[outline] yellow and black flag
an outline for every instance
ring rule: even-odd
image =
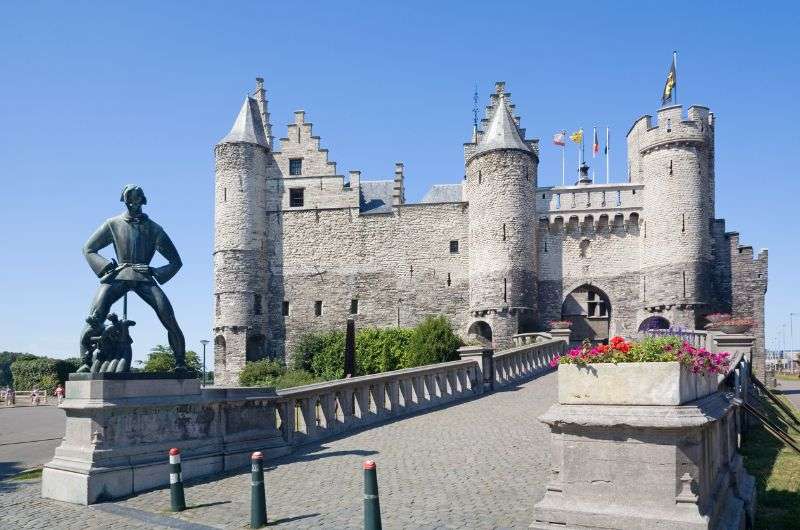
[[[662,95],[662,105],[665,105],[669,102],[675,103],[676,97],[677,78],[676,69],[676,53],[673,51],[673,58],[671,66],[666,79]]]

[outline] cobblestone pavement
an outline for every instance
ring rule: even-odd
[[[369,457],[377,462],[382,517],[385,528],[526,528],[532,521],[533,505],[543,496],[550,457],[548,431],[537,419],[555,399],[556,374],[548,374],[532,381],[484,397],[404,419],[316,445],[303,447],[292,455],[274,461],[266,473],[268,512],[271,523],[286,528],[358,528],[362,526],[363,480],[361,463]],[[17,485],[14,491],[0,494],[0,524],[5,516],[18,528],[40,528],[58,524],[58,528],[94,528],[112,526],[116,528],[244,528],[249,521],[250,472],[222,476],[214,480],[186,484],[186,496],[190,509],[178,515],[168,514],[169,489],[148,492],[121,502],[81,507],[38,498],[39,486],[35,483]]]

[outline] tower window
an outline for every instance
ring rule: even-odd
[[[673,176],[673,162],[674,161],[670,160],[669,167],[669,175],[672,176]]]
[[[507,280],[508,279],[504,278],[504,282],[503,301],[506,302],[507,302]]]
[[[282,303],[282,315],[285,316],[289,316],[290,308],[290,306],[289,301],[284,300]]]
[[[451,240],[449,244],[449,250],[451,254],[455,254],[459,253],[459,241],[457,240]],[[413,272],[413,268],[412,266],[412,270]]]
[[[686,272],[684,271],[682,272],[683,288],[683,296],[685,299],[686,295]]]
[[[314,309],[315,315],[316,316],[320,316],[322,315],[323,307],[323,302],[321,301],[315,301]]]
[[[303,207],[304,203],[304,188],[290,188],[289,193],[289,207]]]
[[[223,202],[226,202],[227,200],[227,189],[225,186],[223,189]]]
[[[447,286],[451,286],[451,275],[449,272],[447,275]]]
[[[350,304],[350,314],[354,314],[352,315],[358,314],[358,299],[351,299]]]
[[[684,232],[686,231],[685,222],[685,214],[682,214],[682,232]]]
[[[482,172],[480,169],[478,172],[478,184],[481,184],[482,180]]]
[[[218,293],[215,297],[215,313],[218,317],[221,313],[220,296]]]
[[[507,224],[503,223],[502,228],[502,240],[505,241],[506,241],[506,225]]]
[[[254,314],[257,315],[261,315],[262,313],[262,299],[261,295],[257,294],[254,297]]]
[[[622,197],[621,190],[617,190],[616,206],[621,206],[622,204]],[[635,191],[634,189],[634,193],[635,195]]]
[[[546,198],[546,194],[542,194],[542,199],[545,199]]]
[[[548,251],[548,249],[547,238],[543,238],[544,248],[544,252],[547,253]]]
[[[294,158],[289,160],[289,174],[293,176],[298,176],[302,174],[302,158]]]
[[[559,193],[560,194],[556,194],[556,208],[559,209],[561,208],[561,194]]]

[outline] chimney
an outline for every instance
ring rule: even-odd
[[[392,205],[396,206],[404,204],[405,200],[404,193],[404,166],[402,162],[395,163],[394,180],[392,199]]]

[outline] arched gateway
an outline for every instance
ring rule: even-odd
[[[572,321],[571,341],[581,341],[587,338],[593,341],[606,341],[609,337],[609,330],[611,307],[608,296],[601,290],[591,285],[585,284],[573,290],[566,296],[562,306],[562,319]]]

